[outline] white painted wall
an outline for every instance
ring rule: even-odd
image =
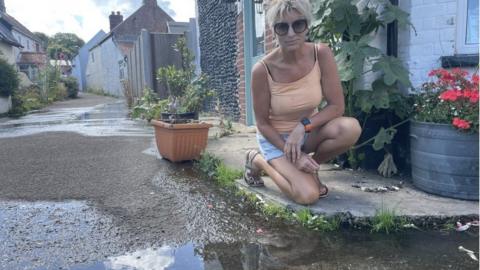
[[[399,29],[399,34],[398,55],[410,72],[410,78],[414,87],[419,87],[424,82],[428,81],[428,72],[433,69],[437,69],[441,67],[441,56],[452,56],[456,53],[456,49],[457,9],[458,5],[457,0],[403,0],[399,2],[399,7],[410,14],[412,23],[416,29],[417,33],[411,28],[403,29]],[[473,72],[473,67],[468,71]]]
[[[38,42],[34,40],[15,30],[11,30],[13,35],[16,39],[23,47],[24,48],[14,48],[14,51],[15,59],[19,60],[18,59],[20,52],[36,52],[36,45]],[[39,49],[42,50],[42,49],[39,43]]]
[[[86,74],[87,84],[87,88],[96,89],[115,96],[123,97],[123,89],[120,80],[120,74],[119,61],[123,61],[123,57],[111,37],[100,45],[91,50],[88,61]],[[94,55],[94,61],[92,61],[92,52]]]
[[[8,44],[1,42],[0,43],[0,53],[1,51],[0,57],[1,57],[7,60],[7,62],[13,65],[15,62],[16,57],[14,53],[14,47]]]
[[[7,98],[3,97],[0,97],[0,114],[2,114],[8,112],[10,109],[12,104],[11,103],[11,96]]]

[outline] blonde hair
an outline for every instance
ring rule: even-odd
[[[283,17],[285,13],[290,11],[295,10],[305,17],[309,26],[313,18],[312,12],[312,8],[309,0],[270,0],[268,4],[266,15],[266,21],[269,26],[273,27],[276,22]]]

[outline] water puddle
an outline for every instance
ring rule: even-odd
[[[52,109],[51,110],[32,114],[19,118],[0,122],[0,138],[8,138],[31,135],[46,132],[75,132],[87,136],[131,136],[152,137],[153,131],[151,126],[140,121],[135,121],[128,119],[128,111],[124,102],[116,102],[118,103],[107,104],[91,107]]]
[[[157,270],[168,269],[183,269],[187,270],[192,269],[212,269],[204,267],[205,262],[199,253],[199,249],[191,243],[178,248],[174,248],[167,246],[156,248],[149,248],[110,258],[102,262],[98,262],[88,265],[80,265],[70,268],[73,270],[98,270],[109,269],[121,270],[134,269],[153,269]]]

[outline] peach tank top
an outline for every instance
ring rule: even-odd
[[[315,44],[315,63],[310,72],[300,79],[290,83],[282,83],[274,81],[267,66],[262,59],[261,62],[267,70],[268,82],[271,95],[269,115],[270,124],[280,133],[290,133],[300,121],[304,117],[310,117],[315,114],[322,100],[321,75],[321,71],[318,64],[317,53],[317,48]]]

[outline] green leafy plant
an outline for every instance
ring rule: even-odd
[[[19,80],[18,75],[14,67],[11,65],[4,59],[0,57],[0,97],[8,97],[13,94],[16,89],[18,89],[19,85]]]
[[[354,117],[359,120],[363,128],[372,116],[385,114],[390,111],[396,119],[389,119],[392,125],[381,128],[375,137],[366,139],[347,152],[349,166],[354,168],[358,167],[360,160],[365,158],[363,153],[357,153],[357,150],[366,145],[371,145],[375,151],[385,149],[386,145],[391,144],[396,132],[396,128],[408,121],[409,111],[408,99],[397,90],[399,84],[407,88],[411,86],[407,70],[403,66],[400,60],[395,57],[386,55],[378,48],[371,45],[373,38],[380,28],[396,21],[400,27],[411,26],[408,14],[392,4],[388,1],[381,0],[363,1],[339,0],[316,0],[314,4],[314,11],[316,18],[310,30],[310,39],[327,43],[333,51],[337,64],[346,102],[346,116]],[[367,84],[369,76],[375,78],[372,83]]]
[[[194,112],[199,112],[202,108],[204,100],[208,99],[214,95],[214,92],[207,87],[208,79],[205,75],[195,76],[195,66],[193,63],[194,57],[192,53],[188,48],[186,43],[186,39],[182,37],[178,39],[174,46],[174,49],[179,52],[181,59],[180,68],[173,65],[165,67],[159,68],[157,72],[157,80],[164,83],[167,89],[169,97],[169,106],[166,108],[168,112],[173,114],[177,113]]]
[[[137,105],[133,107],[131,116],[134,118],[138,118],[145,119],[148,121],[160,118],[160,114],[165,111],[168,104],[168,100],[159,100],[156,96],[152,89],[146,88],[144,91],[143,95],[139,100]]]
[[[413,118],[418,121],[438,123],[451,124],[459,130],[466,132],[474,132],[478,133],[479,125],[478,115],[479,113],[478,107],[479,95],[479,78],[478,74],[471,75],[471,80],[467,78],[468,72],[459,68],[455,68],[450,72],[443,69],[432,70],[428,75],[434,78],[434,81],[424,83],[419,91],[414,96],[414,109]]]
[[[217,173],[217,167],[221,164],[221,160],[213,155],[207,152],[203,152],[201,155],[199,160],[195,162],[194,167],[208,177],[212,178],[216,177]]]
[[[28,112],[32,110],[36,110],[41,108],[47,105],[42,101],[41,90],[38,86],[34,85],[30,86],[25,88],[20,88],[15,91],[12,96],[12,107],[8,113],[9,116],[14,117],[19,117],[24,115]]]
[[[60,80],[65,86],[67,90],[67,94],[68,98],[77,98],[79,90],[79,86],[78,82],[76,78],[69,76],[71,77],[61,78]]]

